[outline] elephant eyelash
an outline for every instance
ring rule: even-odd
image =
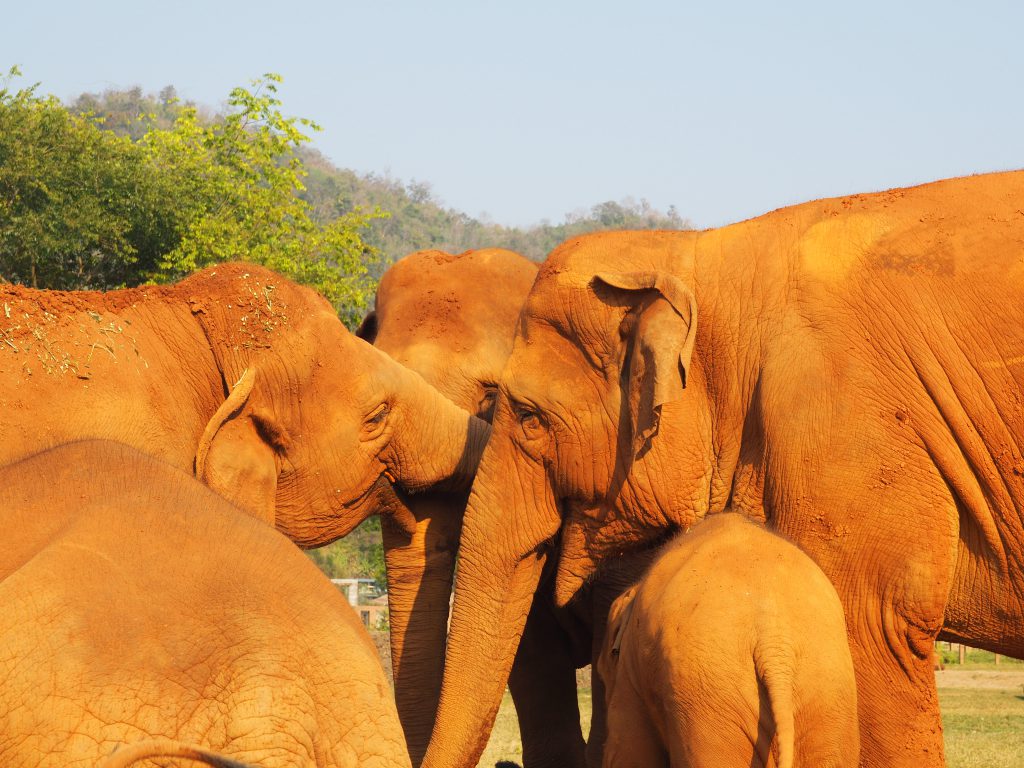
[[[483,384],[484,391],[477,408],[477,415],[489,423],[492,421],[498,393],[496,385]]]
[[[547,423],[539,410],[532,406],[515,400],[512,405],[515,415],[520,424],[525,428],[541,428]]]
[[[387,403],[381,403],[366,419],[366,425],[376,425],[381,423],[389,413],[389,407]]]

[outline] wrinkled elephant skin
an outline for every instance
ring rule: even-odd
[[[295,766],[409,766],[397,713],[374,646],[343,596],[290,541],[274,530],[238,510],[183,471],[117,443],[90,440],[55,448],[0,469],[0,509],[6,537],[0,552],[0,657],[5,663],[0,698],[0,764],[14,768],[91,768],[118,749],[157,739],[178,740],[260,768]]]
[[[930,651],[937,635],[1016,657],[1024,656],[1024,523],[1024,408],[1024,265],[1024,171],[947,180],[913,188],[811,202],[723,228],[699,232],[619,232],[574,238],[556,249],[542,267],[522,314],[513,350],[500,384],[493,431],[480,463],[463,524],[454,606],[440,707],[424,766],[473,766],[487,739],[550,542],[559,541],[557,597],[566,603],[603,562],[660,544],[668,535],[728,506],[767,523],[808,552],[834,584],[845,609],[857,681],[862,763],[868,766],[941,766],[944,748]]]
[[[0,409],[0,464],[61,443],[91,437],[120,441],[190,472],[236,505],[267,521],[304,547],[320,546],[344,535],[369,516],[380,512],[390,527],[409,531],[415,527],[401,499],[407,493],[437,488],[468,488],[487,434],[487,424],[459,410],[417,376],[344,329],[329,303],[312,291],[252,264],[224,264],[196,274],[171,287],[150,286],[106,293],[37,291],[0,285]]]
[[[615,601],[609,614],[608,632],[598,664],[608,691],[608,733],[604,751],[604,768],[713,765],[722,768],[808,767],[858,768],[859,746],[855,680],[842,606],[831,582],[805,553],[789,542],[736,514],[716,513],[667,544],[640,584]]]

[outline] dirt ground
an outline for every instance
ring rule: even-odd
[[[1018,689],[1024,691],[1024,670],[1015,669],[1006,671],[996,670],[965,670],[948,669],[936,671],[937,688],[1003,689]]]

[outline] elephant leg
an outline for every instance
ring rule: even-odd
[[[629,680],[623,680],[616,688],[607,710],[607,737],[604,744],[602,765],[606,768],[669,768],[669,757],[657,728],[648,716],[648,711],[642,699]]]
[[[922,591],[908,592],[896,581],[891,581],[879,590],[860,585],[871,597],[839,594],[844,598],[851,649],[857,683],[858,710],[861,738],[861,765],[898,768],[940,768],[945,765],[941,720],[931,652],[943,618],[941,605],[933,605],[931,610],[921,610],[929,601]],[[934,583],[941,588],[942,580],[937,578]]]
[[[941,720],[936,687],[930,658],[914,659],[909,665],[895,655],[878,654],[879,643],[885,643],[884,638],[867,636],[850,642],[858,686],[858,713],[861,726],[861,764],[865,766],[885,766],[915,768],[940,767],[945,765]]]
[[[581,728],[576,683],[576,665],[573,657],[571,640],[556,618],[551,598],[546,590],[541,590],[535,597],[510,675],[508,683],[517,712],[523,748],[523,763],[525,768],[586,768],[585,747]]]
[[[396,703],[413,767],[419,765],[428,744],[435,717],[443,672],[445,642],[450,599],[463,502],[443,494],[423,494],[413,498],[409,510],[416,522],[412,533],[403,530],[390,515],[382,518],[382,531],[387,573],[391,631],[391,647]]]
[[[620,557],[604,567],[599,578],[590,587],[590,605],[592,632],[592,643],[591,658],[596,661],[604,644],[609,611],[613,602],[626,590],[638,581],[655,557],[655,550]],[[587,763],[590,768],[601,768],[607,731],[606,682],[602,679],[595,662],[592,666],[592,712],[591,725],[587,740],[586,753]]]
[[[591,667],[592,687],[592,712],[591,725],[587,740],[586,751],[586,761],[589,768],[601,768],[604,762],[604,750],[607,739],[608,725],[608,718],[606,702],[606,687],[595,663]]]

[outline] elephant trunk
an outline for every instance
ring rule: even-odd
[[[490,433],[490,425],[456,406],[413,371],[402,372],[413,379],[407,391],[409,406],[405,413],[405,420],[396,431],[391,447],[391,463],[398,480],[407,491],[414,494],[427,490],[468,491]]]
[[[444,653],[454,568],[466,499],[464,494],[429,493],[410,498],[409,510],[416,523],[411,535],[388,516],[381,521],[387,573],[391,639],[391,649],[397,707],[413,766],[419,766],[427,747],[437,708],[444,666]]]
[[[476,765],[485,746],[495,718],[540,577],[549,542],[557,532],[559,521],[542,466],[535,467],[531,477],[501,478],[502,468],[510,465],[498,459],[503,447],[488,445],[466,510],[460,547],[460,559],[440,703],[431,741],[422,765],[430,768]],[[499,490],[505,483],[510,487],[507,494]]]

